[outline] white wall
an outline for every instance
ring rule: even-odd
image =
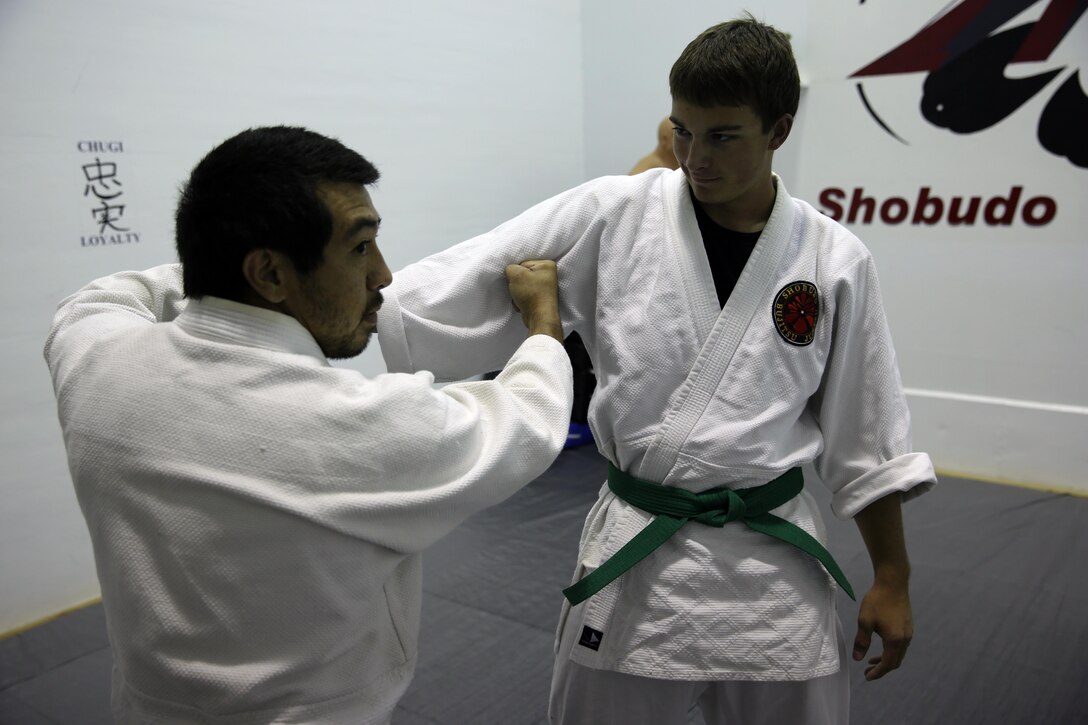
[[[216,143],[249,126],[282,123],[305,125],[340,139],[372,160],[384,174],[372,196],[383,218],[382,249],[392,269],[475,234],[583,179],[580,9],[576,0],[470,0],[405,3],[328,0],[313,3],[116,0],[109,2],[7,0],[0,5],[0,158],[4,159],[0,198],[5,226],[0,283],[0,400],[3,404],[0,528],[0,634],[98,595],[89,542],[68,477],[51,385],[40,351],[57,301],[98,275],[173,261],[172,214],[177,188],[194,164]],[[82,168],[96,159],[117,164],[115,179],[123,183],[120,244],[82,246],[99,233]],[[79,141],[121,141],[121,152],[82,153]],[[370,373],[383,369],[376,348],[351,364]]]
[[[429,1],[401,9],[396,3],[341,0],[292,5],[251,0],[194,4],[139,0],[104,2],[9,0],[0,4],[0,153],[4,159],[0,203],[7,225],[0,271],[0,400],[3,406],[0,532],[0,633],[98,595],[89,545],[68,478],[50,383],[39,351],[57,300],[96,275],[172,260],[171,217],[177,185],[209,147],[249,124],[298,123],[337,136],[378,163],[384,178],[373,196],[384,218],[381,245],[393,268],[494,225],[535,202],[593,176],[624,173],[653,147],[656,125],[669,111],[667,71],[686,43],[705,27],[748,10],[792,34],[806,88],[797,127],[775,163],[793,193],[816,203],[822,189],[860,185],[884,197],[931,183],[949,191],[996,194],[1015,182],[1059,199],[1060,217],[1042,230],[855,225],[876,256],[915,421],[915,443],[945,471],[1087,491],[1088,383],[1083,373],[1088,331],[1077,316],[1080,280],[1088,266],[1085,172],[1040,152],[1030,135],[1042,97],[987,134],[956,136],[924,126],[913,115],[922,75],[904,75],[872,83],[870,90],[912,140],[909,151],[878,130],[860,108],[849,74],[918,29],[946,0],[915,3],[770,0],[745,4],[691,0],[670,6],[614,0]],[[126,205],[123,225],[141,236],[137,243],[84,248],[80,240],[97,234],[80,167],[96,157],[76,149],[80,140],[122,141],[124,152],[99,155],[117,163]],[[1051,63],[1088,68],[1083,17]],[[352,365],[372,374],[382,367],[373,349]],[[1019,77],[1041,70],[1014,68]]]

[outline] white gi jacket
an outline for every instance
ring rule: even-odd
[[[832,511],[846,519],[877,499],[897,490],[906,498],[928,490],[936,481],[928,455],[911,452],[909,417],[870,253],[853,234],[804,202],[790,197],[777,175],[774,209],[724,310],[720,307],[683,172],[661,169],[630,177],[602,177],[543,202],[493,230],[398,272],[379,317],[381,349],[391,370],[429,369],[451,380],[500,366],[516,346],[516,320],[502,294],[501,271],[506,263],[529,258],[558,259],[564,327],[582,335],[598,380],[588,418],[600,451],[620,469],[646,480],[697,491],[725,485],[739,489],[764,484],[792,468],[811,462],[833,494]],[[590,627],[604,633],[598,651],[576,644],[570,657],[585,666],[665,679],[803,680],[838,670],[834,583],[818,562],[792,546],[734,523],[716,529],[691,522],[652,554],[572,612],[564,603],[560,626]],[[576,580],[605,561],[652,519],[603,488],[584,528]],[[826,543],[822,521],[808,493],[773,511]],[[795,293],[816,289],[816,327],[799,335],[775,304],[805,302]]]
[[[431,374],[366,376],[330,365],[307,329],[287,315],[212,297],[185,305],[177,264],[102,278],[62,302],[46,345],[73,482],[91,534],[115,663],[113,703],[116,720],[125,723],[386,723],[416,664],[421,597],[421,553],[472,513],[499,502],[544,471],[562,448],[572,399],[569,362],[561,344],[545,335],[524,339],[497,380],[433,389]]]

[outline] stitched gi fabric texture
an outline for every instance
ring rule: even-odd
[[[330,365],[306,329],[286,315],[211,297],[184,304],[177,265],[101,279],[62,302],[46,347],[74,484],[93,542],[115,662],[114,710],[120,722],[253,723],[286,722],[383,723],[410,680],[416,660],[421,594],[420,554],[471,514],[505,498],[548,468],[565,441],[571,400],[570,364],[561,343],[542,335],[524,340],[496,380],[433,388],[431,374],[366,376]]]
[[[929,456],[911,451],[909,417],[870,253],[852,233],[790,194],[777,176],[774,209],[724,309],[720,307],[683,171],[652,170],[637,176],[599,178],[548,200],[487,233],[398,272],[380,316],[382,350],[391,369],[435,368],[439,375],[457,378],[491,366],[512,350],[514,321],[502,306],[500,270],[510,261],[541,257],[558,259],[564,329],[578,331],[591,357],[598,382],[588,417],[600,451],[618,468],[637,477],[695,491],[724,486],[747,488],[767,483],[791,468],[811,464],[833,493],[833,513],[848,518],[878,498],[898,491],[907,499],[936,484]],[[559,626],[588,626],[605,634],[598,650],[575,646],[571,657],[583,665],[660,678],[694,679],[801,680],[825,675],[838,669],[833,582],[816,562],[791,546],[737,525],[721,528],[689,527],[571,613],[565,605]],[[575,580],[598,566],[646,526],[651,518],[603,489],[587,518]],[[816,288],[818,301],[809,343],[790,342],[778,328],[774,308],[779,291],[798,281]],[[773,512],[826,544],[819,513],[805,492]]]

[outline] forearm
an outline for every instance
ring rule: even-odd
[[[477,288],[478,295],[467,294],[454,300],[445,299],[435,302],[424,298],[425,286],[410,291],[408,305],[402,305],[400,294],[404,281],[415,283],[410,273],[395,281],[391,289],[383,290],[385,302],[378,313],[377,339],[389,372],[414,372],[428,369],[440,383],[461,380],[481,373],[500,369],[526,337],[526,328],[511,303],[505,280],[501,272],[485,286]]]
[[[597,266],[596,250],[599,239],[598,198],[589,184],[541,203],[487,233],[430,256],[394,273],[394,283],[384,291],[386,303],[379,312],[378,338],[389,371],[431,370],[439,381],[455,380],[500,368],[526,337],[526,326],[512,305],[504,268],[531,259],[553,259],[563,267],[561,302],[562,319],[568,330],[575,329],[581,311],[594,310]],[[554,324],[538,331],[555,337]]]
[[[869,554],[874,573],[874,582],[883,585],[906,588],[909,580],[910,566],[906,548],[901,509],[901,497],[899,492],[894,492],[879,499],[860,511],[854,518]]]

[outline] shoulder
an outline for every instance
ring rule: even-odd
[[[586,193],[594,194],[600,197],[621,196],[643,193],[661,184],[662,179],[674,171],[661,167],[653,167],[631,175],[610,175],[598,177],[588,181],[578,187]]]
[[[640,159],[631,170],[628,175],[636,175],[653,168],[659,165],[656,159],[653,155],[647,155]]]
[[[827,215],[819,211],[802,199],[792,197],[795,210],[796,224],[804,244],[816,246],[818,255],[824,266],[834,269],[844,269],[870,263],[872,255],[867,247],[857,235]]]
[[[632,203],[643,205],[666,194],[666,186],[671,182],[676,183],[675,174],[682,174],[682,172],[661,167],[655,167],[633,175],[622,175],[604,176],[590,181],[583,187],[593,194],[602,206],[617,207]]]

